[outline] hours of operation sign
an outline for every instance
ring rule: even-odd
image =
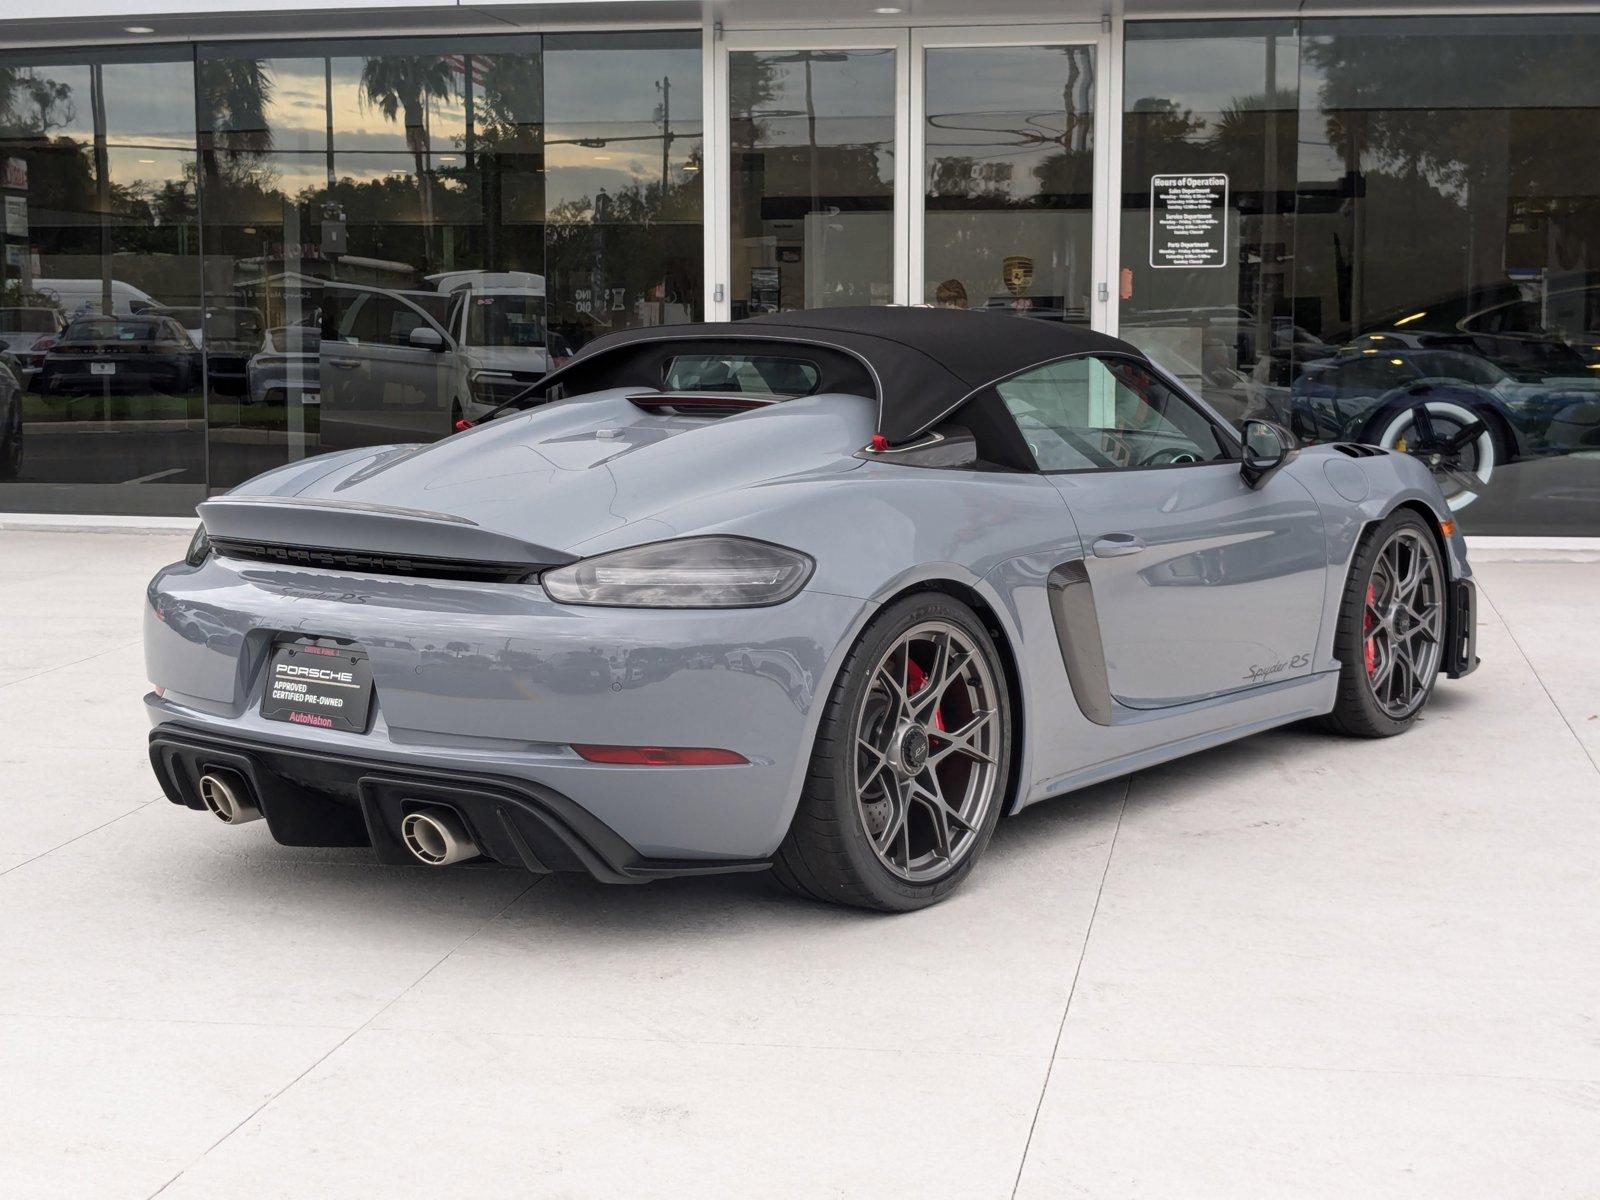
[[[1153,175],[1151,183],[1150,265],[1155,268],[1219,268],[1227,264],[1228,175],[1223,174]]]

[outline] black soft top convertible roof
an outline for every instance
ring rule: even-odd
[[[537,393],[559,385],[570,395],[619,386],[660,387],[665,359],[679,353],[756,352],[764,345],[809,348],[823,373],[821,390],[867,395],[878,403],[877,430],[893,444],[908,442],[954,411],[962,402],[986,386],[1044,363],[1084,353],[1141,354],[1128,344],[1102,334],[1056,322],[994,313],[903,307],[853,307],[783,313],[736,322],[672,325],[625,331],[603,336],[583,348],[567,365],[548,375],[531,389]]]

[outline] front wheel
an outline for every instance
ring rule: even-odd
[[[894,603],[869,625],[842,668],[822,718],[804,793],[774,865],[778,878],[793,891],[812,898],[885,911],[907,911],[933,904],[950,894],[970,872],[992,834],[1007,792],[1012,715],[1005,675],[992,638],[970,608],[943,594],[925,593]]]
[[[1444,639],[1446,586],[1439,545],[1427,523],[1415,512],[1404,508],[1389,517],[1362,541],[1352,562],[1336,631],[1335,652],[1341,663],[1337,705],[1326,721],[1333,730],[1352,736],[1385,737],[1401,733],[1413,723],[1431,695],[1441,664]]]

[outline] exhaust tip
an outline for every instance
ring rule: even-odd
[[[402,819],[400,830],[402,840],[413,857],[425,865],[443,867],[477,857],[481,852],[457,815],[449,809],[430,808],[409,813]]]
[[[198,784],[199,794],[207,809],[220,820],[229,825],[238,825],[259,819],[263,816],[243,780],[239,777],[209,772],[200,777]]]

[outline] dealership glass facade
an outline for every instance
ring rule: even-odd
[[[1234,419],[1266,415],[1315,440],[1358,439],[1405,449],[1430,461],[1469,534],[1600,534],[1600,167],[1590,131],[1600,113],[1600,16],[1127,21],[1120,41],[1005,28],[832,42],[737,44],[714,71],[697,30],[267,42],[0,53],[0,139],[5,228],[0,274],[0,360],[20,383],[24,455],[15,479],[0,480],[0,509],[188,514],[198,500],[267,468],[333,448],[444,437],[607,330],[838,304],[909,302],[1009,311],[1032,318],[1114,327]],[[717,78],[727,126],[709,137],[701,104],[707,78]],[[1104,89],[1106,53],[1121,53],[1122,95]]]
[[[1352,439],[1411,450],[1430,460],[1467,533],[1592,535],[1600,531],[1600,164],[1594,131],[1600,112],[1600,20],[1590,17],[1518,17],[1129,24],[1126,41],[1120,330],[1231,415],[1276,418],[1310,440]],[[1173,224],[1167,199],[1179,185],[1188,188],[1189,224]],[[1202,214],[1225,193],[1214,224]]]
[[[23,391],[24,457],[17,479],[0,484],[0,509],[186,513],[207,493],[323,449],[446,436],[456,420],[504,399],[595,336],[617,328],[688,321],[702,316],[701,50],[696,32],[252,44],[0,57],[0,161],[6,165],[7,234],[0,333]]]

